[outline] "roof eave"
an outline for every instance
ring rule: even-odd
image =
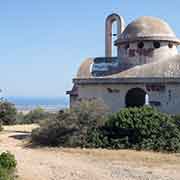
[[[98,78],[80,79],[73,79],[73,82],[76,84],[136,84],[153,83],[158,83],[175,84],[180,84],[180,77],[125,77],[121,78]]]
[[[178,45],[180,45],[180,39],[175,37],[161,36],[139,36],[141,37],[128,38],[124,39],[126,38],[119,38],[113,43],[116,45],[127,43],[131,42],[140,41],[165,41],[172,42]]]

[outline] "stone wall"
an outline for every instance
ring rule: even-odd
[[[110,84],[112,85],[104,84],[94,84],[83,85],[83,84],[78,86],[78,93],[79,95],[77,99],[91,99],[93,98],[102,99],[107,106],[114,112],[117,111],[122,108],[126,107],[125,100],[126,95],[129,90],[133,88],[140,88],[142,89],[148,94],[150,103],[154,106],[156,106],[160,111],[169,113],[174,114],[180,114],[180,84],[155,84],[149,83],[147,84],[143,83],[141,84]],[[70,101],[72,106],[76,101],[72,100],[74,101]]]
[[[160,48],[155,49],[153,45],[154,41],[141,41],[144,43],[144,47],[142,49],[138,48],[138,43],[140,42],[129,43],[127,49],[127,44],[124,44],[118,47],[118,56],[124,63],[134,65],[132,66],[140,65],[144,64],[149,63],[160,60],[165,60],[170,57],[177,55],[177,50],[176,45],[173,44],[173,46],[171,48],[168,46],[169,42],[165,42],[159,41],[160,45]]]

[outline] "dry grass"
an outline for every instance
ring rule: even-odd
[[[172,165],[178,165],[179,169],[180,167],[180,154],[169,154],[165,153],[149,152],[143,151],[123,150],[117,150],[97,149],[78,149],[80,148],[74,149],[67,149],[69,148],[61,150],[67,153],[76,154],[78,154],[92,156],[95,158],[102,159],[102,160],[119,161],[126,161],[133,164],[137,165],[137,163],[139,164],[149,166],[147,167],[155,166]]]
[[[32,124],[28,125],[15,125],[7,126],[3,126],[4,131],[7,131],[12,132],[14,131],[19,132],[17,131],[21,132],[25,132],[29,133],[34,129],[38,127],[38,124]]]
[[[97,149],[90,149],[70,148],[61,148],[60,147],[60,151],[77,156],[81,155],[83,156],[87,156],[103,160],[112,161],[123,161],[131,163],[133,166],[133,164],[138,165],[136,164],[144,165],[149,167],[156,166],[156,167],[166,165],[178,166],[180,170],[180,154],[172,154],[152,152],[141,151],[125,150],[117,150]],[[30,133],[33,129],[38,127],[38,124],[32,124],[28,125],[19,125],[7,126],[3,126],[4,130],[4,131],[11,132],[25,132]],[[54,149],[58,150],[59,148],[47,148],[52,150]]]
[[[120,179],[125,180],[151,180],[180,180],[180,154],[170,154],[150,152],[141,151],[125,150],[90,149],[70,148],[44,148],[40,147],[36,148],[28,148],[23,145],[28,142],[28,139],[24,139],[18,138],[30,133],[35,128],[39,126],[36,123],[31,125],[26,125],[4,126],[4,133],[0,134],[0,140],[1,142],[0,151],[6,151],[8,150],[14,154],[18,162],[18,175],[23,180],[30,180],[34,179],[39,180],[61,179],[68,180],[72,180],[76,179],[81,180],[90,180],[94,179],[99,180],[99,179],[110,180]],[[27,133],[20,133],[25,132]]]

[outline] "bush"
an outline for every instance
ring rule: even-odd
[[[16,118],[16,122],[14,123],[19,124],[27,124],[38,123],[43,120],[48,120],[46,119],[52,118],[56,116],[56,114],[54,113],[45,112],[42,108],[38,107],[40,108],[37,108],[24,115],[22,112],[18,113],[17,112]]]
[[[17,112],[14,104],[11,103],[3,100],[1,100],[0,103],[0,122],[1,120],[2,124],[7,125],[15,124],[14,123],[16,120],[16,114]]]
[[[148,106],[145,106],[140,108],[126,108],[110,116],[103,129],[101,132],[106,139],[108,139],[106,143],[106,147],[115,148],[115,149],[122,148],[127,148],[141,150],[167,151],[176,152],[180,151],[180,127],[178,124],[177,120],[173,119],[170,115],[164,114],[155,109]]]
[[[11,169],[15,168],[17,164],[15,159],[14,155],[10,154],[12,153],[7,152],[3,152],[0,156],[0,165],[2,168],[10,170]]]
[[[25,123],[24,116],[26,116],[22,113],[24,112],[18,112],[16,115],[16,119],[15,124],[28,124],[30,123]]]
[[[59,113],[58,117],[52,120],[47,120],[40,122],[40,128],[34,129],[32,132],[32,138],[33,142],[34,142],[45,145],[50,145],[55,146],[63,144],[65,146],[69,140],[69,139],[76,130],[75,125],[73,122],[74,118],[69,112],[64,112],[60,114]],[[70,124],[71,123],[73,124]]]
[[[5,152],[1,154],[0,157],[0,180],[14,180],[15,178],[15,174],[14,174],[17,163],[16,162],[14,155],[12,155],[12,154],[8,152]]]
[[[175,121],[176,125],[180,128],[180,115],[174,115],[173,118]]]
[[[88,142],[88,135],[93,129],[97,129],[97,127],[102,126],[104,122],[103,119],[106,114],[108,111],[107,107],[100,101],[98,100],[93,100],[89,101],[85,101],[79,102],[76,106],[71,109],[59,112],[56,118],[41,122],[40,124],[40,128],[33,130],[32,135],[32,141],[36,143],[47,145],[53,145],[57,146],[57,145],[74,147],[75,146],[80,146],[82,147],[87,146]]]
[[[39,121],[40,120],[47,118],[47,113],[45,112],[44,111],[42,108],[37,108],[31,111],[27,114],[24,116],[24,122],[29,123],[35,123]]]
[[[0,120],[0,131],[2,131],[3,130],[2,123]]]
[[[14,180],[12,176],[12,174],[11,176],[8,170],[1,167],[0,168],[0,180]]]
[[[160,112],[152,107],[146,106],[139,108],[126,108],[116,113],[106,116],[109,112],[104,104],[94,100],[90,101],[83,101],[76,106],[69,110],[64,111],[60,111],[58,115],[55,119],[51,120],[44,121],[40,124],[40,128],[33,130],[32,135],[32,141],[36,143],[46,145],[74,147],[101,148],[120,149],[124,148],[140,150],[147,150],[175,152],[180,152],[180,123],[179,118],[174,118],[171,116]]]

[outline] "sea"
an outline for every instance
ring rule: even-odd
[[[22,97],[12,96],[4,97],[4,99],[14,104],[16,107],[18,111],[30,111],[34,109],[39,107],[42,108],[47,111],[53,111],[55,112],[68,107],[68,98],[66,97]]]

